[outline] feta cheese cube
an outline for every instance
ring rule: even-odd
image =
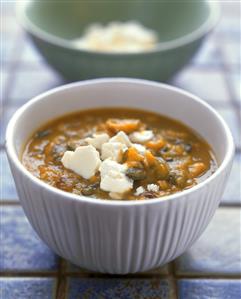
[[[81,146],[77,147],[75,151],[66,151],[63,156],[61,160],[62,164],[67,168],[70,169],[81,176],[86,179],[88,179],[94,175],[99,168],[101,163],[100,157],[99,156],[99,152],[91,145],[87,145],[89,146]]]
[[[140,154],[144,154],[146,150],[145,146],[142,145],[137,143],[132,143],[132,145]]]
[[[125,144],[118,142],[107,142],[109,143],[104,143],[101,148],[101,156],[102,160],[108,159],[109,158],[118,162],[121,160],[121,155],[127,148]]]
[[[120,164],[110,159],[105,159],[101,164],[100,168],[99,168],[101,175],[101,177],[103,177],[109,173],[111,171],[119,172],[123,173],[127,170],[127,166],[124,164]]]
[[[102,190],[114,193],[118,193],[121,194],[130,190],[133,186],[133,180],[129,179],[125,174],[126,168],[126,166],[118,163],[109,159],[108,159],[103,162],[102,163],[100,169],[101,178],[100,187]]]
[[[101,149],[102,144],[107,143],[109,139],[109,135],[105,133],[101,133],[103,134],[93,134],[93,137],[89,137],[85,139],[87,143],[93,146],[97,149]]]
[[[122,153],[129,147],[127,146],[131,146],[131,143],[128,137],[124,132],[120,131],[120,132],[111,138],[110,137],[109,142],[103,143],[101,147],[101,156],[102,160],[104,160],[110,158],[118,162],[121,160],[121,153]]]
[[[122,199],[122,194],[114,192],[110,192],[109,195],[112,199],[118,200]]]
[[[154,137],[154,135],[152,131],[153,130],[144,130],[140,132],[133,132],[130,136],[131,141],[134,142],[140,143],[144,143],[150,140]]]
[[[141,186],[137,188],[135,194],[137,196],[138,196],[145,192],[145,189]]]
[[[159,186],[155,184],[149,184],[148,183],[147,188],[148,191],[157,192],[159,191]]]
[[[158,36],[156,32],[143,26],[143,25],[135,21],[130,21],[126,22],[111,22],[108,24],[103,26],[103,24],[95,23],[87,27],[86,31],[82,37],[77,38],[72,41],[75,46],[81,49],[90,49],[98,51],[117,52],[138,52],[142,51],[146,49],[153,48],[158,41]]]
[[[107,175],[102,178],[104,179],[101,179],[100,187],[102,190],[117,193],[123,193],[129,191],[133,186],[133,181],[131,180],[123,174],[118,174],[112,171]]]
[[[110,138],[109,142],[118,142],[123,144],[127,146],[127,147],[131,146],[131,143],[128,136],[122,131],[119,132],[114,136],[111,138]]]

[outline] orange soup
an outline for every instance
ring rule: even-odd
[[[178,121],[153,113],[136,109],[118,108],[102,108],[82,111],[56,119],[46,124],[33,134],[25,146],[22,158],[23,165],[35,176],[48,184],[64,191],[95,198],[111,200],[137,200],[161,197],[188,189],[208,178],[217,168],[217,163],[211,148],[197,133]]]

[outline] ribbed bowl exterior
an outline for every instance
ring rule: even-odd
[[[66,198],[65,193],[61,195],[35,184],[17,168],[10,158],[10,161],[21,203],[30,222],[43,241],[59,255],[82,267],[95,271],[116,274],[123,274],[149,270],[166,263],[183,253],[199,237],[210,221],[219,203],[230,171],[231,163],[212,180],[191,192],[185,192],[179,197],[168,200],[158,200],[149,204],[133,205],[111,205]]]

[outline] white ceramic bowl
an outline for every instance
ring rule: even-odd
[[[227,126],[220,116],[208,105],[196,97],[179,89],[162,84],[141,80],[121,79],[99,79],[70,84],[47,92],[31,100],[17,111],[8,124],[6,146],[9,160],[21,203],[30,222],[43,241],[59,255],[82,267],[95,271],[123,274],[144,271],[164,264],[183,253],[200,235],[210,221],[220,201],[231,167],[234,149],[233,139]],[[23,166],[19,158],[22,148],[31,133],[41,125],[58,116],[82,109],[105,106],[118,106],[135,107],[160,113],[181,121],[198,132],[212,147],[216,155],[219,165],[218,170],[205,181],[190,189],[173,195],[161,198],[137,201],[108,201],[73,195],[51,187],[33,176]]]

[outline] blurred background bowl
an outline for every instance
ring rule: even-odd
[[[69,81],[102,77],[135,77],[160,81],[167,81],[190,60],[199,47],[203,39],[216,24],[219,14],[218,5],[211,1],[182,1],[178,2],[164,1],[121,1],[117,0],[107,1],[33,1],[19,2],[17,12],[21,23],[32,39],[34,43],[50,65],[51,65]],[[139,53],[104,53],[79,49],[71,42],[74,38],[79,38],[90,24],[98,22],[106,24],[112,21],[131,21],[136,20],[148,28],[155,30],[159,36],[159,42],[155,49]]]

